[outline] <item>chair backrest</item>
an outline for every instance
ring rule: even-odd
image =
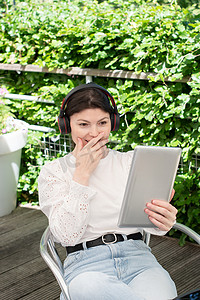
[[[54,243],[53,237],[50,230],[49,225],[44,232],[41,239],[40,244],[40,252],[42,257],[55,276],[60,287],[64,298],[66,300],[70,300],[70,298],[68,288],[64,279],[64,273],[62,263],[57,253]]]

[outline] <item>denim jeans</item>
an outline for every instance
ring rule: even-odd
[[[129,240],[113,244],[98,246],[69,254],[64,262],[64,274],[67,285],[68,284],[70,296],[72,300],[158,300],[167,300],[175,298],[177,294],[175,285],[168,273],[157,261],[151,252],[150,248],[142,240]],[[64,298],[61,293],[61,300]]]

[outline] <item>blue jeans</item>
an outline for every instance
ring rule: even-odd
[[[98,246],[69,254],[64,263],[64,274],[67,285],[68,283],[70,296],[72,300],[159,300],[167,300],[175,298],[177,294],[175,285],[168,273],[157,261],[151,252],[150,248],[142,240],[128,240],[123,242],[119,242],[114,244]],[[61,300],[64,298],[61,293]]]

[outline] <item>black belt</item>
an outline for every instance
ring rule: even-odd
[[[86,247],[88,248],[97,246],[102,245],[112,244],[118,242],[120,242],[126,240],[123,235],[111,233],[112,234],[106,234],[96,239],[89,241],[86,242]],[[67,253],[69,254],[77,251],[84,250],[83,243],[81,243],[74,246],[70,246],[66,247]],[[142,234],[140,233],[135,233],[126,236],[129,241],[129,239],[138,240],[142,240]]]

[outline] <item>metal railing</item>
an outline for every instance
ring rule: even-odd
[[[131,80],[137,79],[144,80],[148,80],[148,75],[155,76],[158,74],[148,73],[143,73],[137,74],[131,71],[115,70],[102,70],[90,69],[70,68],[66,70],[61,69],[57,69],[50,71],[46,68],[41,68],[37,66],[33,65],[28,65],[24,66],[17,64],[0,64],[0,69],[4,70],[36,72],[40,72],[55,73],[71,75],[78,75],[85,76],[86,84],[93,81],[93,76],[106,77],[125,78]],[[73,147],[73,143],[69,135],[65,136],[55,135],[51,136],[47,136],[46,133],[54,131],[54,129],[38,125],[30,125],[29,128],[31,130],[40,131],[44,133],[42,136],[40,144],[33,146],[43,153],[43,156],[48,159],[60,155],[64,155],[72,151]],[[181,157],[178,172],[183,173],[187,172],[192,169],[196,170],[200,168],[200,155],[193,154],[191,161],[185,163]],[[46,101],[46,100],[36,96],[23,95],[13,94],[6,94],[4,97],[8,99],[17,100],[24,100],[31,101],[48,103],[53,105],[55,103],[52,101]],[[183,82],[187,82],[191,79],[189,77],[176,81]]]

